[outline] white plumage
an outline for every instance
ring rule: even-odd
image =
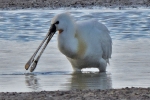
[[[92,19],[93,20],[79,21],[75,22],[69,13],[61,13],[53,18],[51,22],[51,24],[56,26],[56,31],[59,31],[58,38],[58,47],[61,52],[65,55],[70,62],[72,66],[75,71],[81,71],[82,68],[89,68],[93,67],[97,68],[102,72],[106,71],[107,62],[108,64],[109,62],[109,58],[111,58],[112,48],[112,41],[108,30],[106,26],[96,20]]]

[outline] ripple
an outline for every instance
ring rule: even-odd
[[[54,71],[52,72],[37,72],[27,73],[29,72],[25,73],[18,72],[12,73],[6,73],[0,74],[1,75],[71,75],[73,73],[70,71]]]
[[[75,20],[87,20],[93,18],[97,19],[101,22],[105,24],[108,28],[113,30],[110,30],[110,33],[115,33],[116,34],[111,34],[112,36],[113,37],[117,37],[113,39],[129,39],[127,38],[134,39],[145,38],[149,38],[149,34],[150,28],[149,19],[150,11],[146,10],[147,11],[139,10],[124,10],[118,11],[118,10],[102,12],[94,11],[89,12],[87,11],[83,12],[79,10],[80,11],[75,11],[71,12],[74,17],[75,15]],[[55,14],[50,11],[46,10],[47,11],[34,11],[30,10],[32,11],[15,12],[7,11],[1,11],[0,14],[1,15],[0,20],[1,25],[0,26],[0,38],[6,40],[21,41],[28,42],[30,41],[42,39],[42,38],[39,37],[43,34],[46,34],[48,30],[50,25],[50,21]],[[139,31],[137,35],[134,35],[135,31]],[[130,32],[130,34],[125,35],[124,32]],[[33,34],[32,36],[29,34]],[[38,33],[38,37],[37,35]]]
[[[144,87],[148,87],[150,83],[149,79],[150,69],[149,71],[150,62],[149,64],[150,54],[149,52],[150,48],[150,10],[134,10],[114,10],[110,11],[98,9],[96,10],[78,10],[70,11],[76,20],[87,20],[93,18],[97,19],[108,27],[111,36],[113,41],[113,48],[112,59],[110,59],[110,66],[109,64],[106,70],[112,74],[108,74],[110,73],[85,72],[78,74],[73,73],[71,65],[64,55],[59,52],[57,46],[57,39],[56,34],[44,52],[36,69],[34,73],[30,73],[24,70],[24,65],[31,56],[45,36],[50,26],[50,21],[53,16],[61,12],[64,12],[64,10],[38,10],[4,11],[0,11],[0,59],[1,63],[0,68],[0,91],[6,91],[4,92],[13,91],[37,91],[46,90],[50,91],[55,90],[83,89],[106,89],[128,87],[134,86],[137,87],[141,86]]]

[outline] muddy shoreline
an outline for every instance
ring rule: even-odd
[[[100,90],[79,90],[61,91],[50,91],[32,92],[22,92],[18,93],[14,92],[4,92],[6,93],[1,92],[0,95],[0,100],[149,100],[150,98],[150,88],[121,88],[123,89],[118,89]]]
[[[94,6],[99,7],[120,7],[120,8],[125,6],[126,7],[130,7],[134,8],[135,6],[135,8],[140,6],[149,7],[150,5],[150,1],[148,0],[83,0],[85,1],[81,0],[0,0],[0,9],[6,9],[4,10],[15,9],[13,10],[18,9],[27,9],[31,8],[29,9],[36,8],[45,8],[54,9],[67,7],[68,9],[68,7],[73,8],[81,8],[79,7],[87,8],[96,7]]]

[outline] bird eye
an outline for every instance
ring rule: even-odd
[[[59,24],[59,20],[58,22],[57,20],[55,24]]]

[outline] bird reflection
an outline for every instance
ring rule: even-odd
[[[106,73],[107,72],[100,73],[96,72],[98,73],[73,73],[72,76],[71,89],[100,89],[104,90],[106,89],[110,89],[112,88],[112,84],[110,74]]]
[[[36,75],[32,74],[27,75],[29,74],[25,75],[25,82],[29,88],[33,90],[34,91],[39,91],[40,89],[40,87],[38,81],[38,77],[37,79]]]
[[[30,91],[38,91],[45,90],[52,91],[59,90],[63,90],[80,89],[100,89],[104,90],[106,89],[110,89],[112,88],[112,84],[111,77],[110,73],[102,72],[104,73],[94,72],[90,72],[74,73],[58,72],[47,72],[41,75],[46,75],[44,81],[40,79],[42,77],[39,77],[37,78],[38,75],[31,74],[25,75],[25,82],[28,88],[32,90]],[[44,88],[46,83],[47,84],[46,88]],[[49,79],[46,77],[50,77]]]

